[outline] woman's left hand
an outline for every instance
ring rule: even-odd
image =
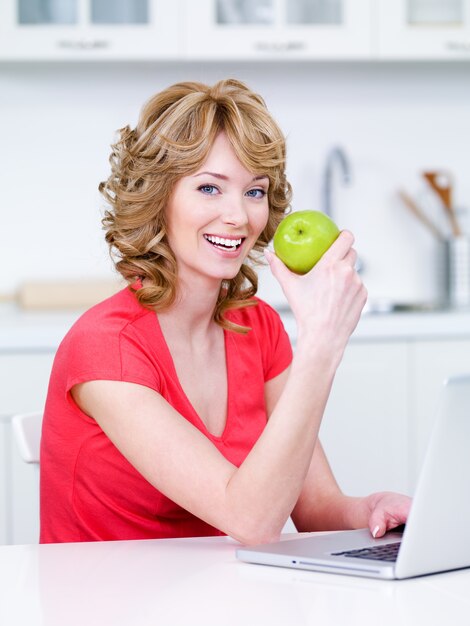
[[[372,494],[366,497],[364,503],[368,510],[368,525],[372,535],[375,537],[381,537],[388,531],[405,523],[408,517],[411,504],[411,498],[401,494],[389,492],[381,492]]]

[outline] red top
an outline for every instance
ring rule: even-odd
[[[156,390],[183,416],[208,437],[224,456],[237,467],[241,464],[257,440],[266,423],[264,383],[282,372],[292,360],[291,346],[278,314],[261,300],[254,306],[228,312],[227,318],[253,329],[245,335],[224,330],[228,383],[227,421],[222,437],[211,435],[196,413],[179,383],[173,362],[155,313],[141,306],[130,289],[125,289],[86,312],[73,326],[59,347],[53,366],[44,415],[40,457],[41,479],[41,543],[83,541],[164,538],[217,535],[224,534],[185,510],[158,491],[129,463],[108,438],[97,423],[78,408],[69,392],[74,385],[91,380],[117,380],[140,384]]]

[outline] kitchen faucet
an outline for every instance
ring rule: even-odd
[[[352,179],[350,163],[344,150],[339,146],[335,146],[329,150],[327,156],[323,176],[322,196],[321,207],[325,214],[334,220],[333,214],[332,191],[332,186],[333,174],[336,162],[339,166],[341,171],[343,184],[347,185],[350,184]],[[364,269],[364,265],[362,259],[358,257],[355,265],[356,269],[360,274]]]
[[[334,219],[332,212],[332,180],[336,162],[340,168],[342,175],[342,180],[344,184],[349,184],[351,180],[351,170],[349,161],[344,150],[339,146],[334,146],[328,153],[325,165],[323,176],[322,198],[321,209],[332,219]]]

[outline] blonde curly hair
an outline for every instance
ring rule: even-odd
[[[110,158],[111,175],[98,187],[109,205],[102,221],[107,242],[117,270],[132,285],[137,278],[146,279],[145,286],[135,289],[136,297],[143,306],[157,311],[168,308],[175,300],[177,293],[177,263],[167,240],[165,209],[176,182],[183,177],[194,173],[205,161],[218,133],[224,131],[243,166],[255,175],[267,175],[270,183],[268,191],[269,215],[267,224],[247,258],[253,263],[259,262],[259,254],[272,238],[276,228],[290,205],[291,187],[285,176],[286,152],[284,135],[268,111],[263,99],[238,80],[228,79],[217,82],[213,87],[197,82],[183,82],[175,84],[152,97],[144,106],[135,129],[126,126],[119,131],[119,139],[113,146]],[[253,305],[258,282],[256,271],[244,262],[234,279],[223,281],[214,313],[214,321],[224,328],[247,333],[247,328],[234,324],[224,317],[225,310]]]

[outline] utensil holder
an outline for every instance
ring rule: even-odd
[[[444,243],[445,293],[447,305],[451,308],[460,309],[470,309],[470,236],[463,235],[458,237],[449,238]]]

